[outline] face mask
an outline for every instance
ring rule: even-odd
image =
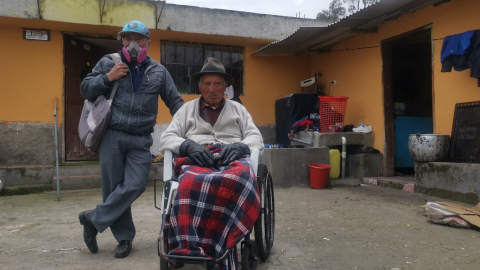
[[[128,62],[134,64],[141,63],[146,59],[147,55],[147,49],[145,48],[140,47],[135,41],[131,41],[128,47],[123,47],[122,50],[124,56]]]

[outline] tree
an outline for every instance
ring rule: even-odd
[[[347,4],[347,10],[348,14],[352,14],[356,12],[360,9],[360,0],[343,0],[343,2]],[[361,0],[364,2],[370,0]]]
[[[329,10],[323,10],[317,14],[317,19],[329,23],[333,23],[341,19],[346,16],[353,14],[360,10],[360,3],[363,3],[363,8],[373,4],[381,0],[332,0],[329,5]]]
[[[323,21],[330,23],[333,23],[337,21],[346,15],[346,10],[343,6],[342,0],[332,0],[332,1],[329,5],[329,9],[327,10],[323,10],[317,14],[317,19]]]
[[[365,7],[369,5],[373,4],[379,1],[380,0],[362,0],[364,8]]]

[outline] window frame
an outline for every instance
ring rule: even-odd
[[[224,64],[226,72],[234,77],[234,89],[237,95],[241,96],[245,96],[244,71],[243,56],[244,48],[240,46],[225,45],[201,43],[195,43],[179,41],[161,40],[161,63],[169,72],[176,85],[179,92],[186,95],[200,95],[197,84],[191,83],[191,76],[200,71],[203,66],[204,62],[207,57],[214,57]],[[191,48],[191,51],[186,51]]]

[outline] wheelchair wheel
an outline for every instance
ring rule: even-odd
[[[169,264],[159,253],[160,261],[160,270],[168,270],[169,268]],[[168,229],[164,228],[162,228],[161,231],[165,237],[166,240],[168,237]],[[166,219],[169,221],[169,216],[171,215],[167,215]],[[165,241],[165,245],[169,246],[168,245],[167,241]],[[160,245],[160,239],[157,244],[158,245]],[[160,246],[156,247],[160,250]]]
[[[169,269],[168,265],[169,267],[169,263],[166,260],[165,261],[161,255],[160,257],[160,270],[167,270]]]
[[[257,267],[257,263],[258,263],[257,259],[258,249],[257,243],[254,241],[250,240],[245,242],[241,255],[241,270],[255,270]]]
[[[264,261],[270,256],[270,250],[273,246],[274,236],[275,218],[274,203],[273,182],[265,164],[260,164],[258,168],[257,180],[260,194],[260,209],[261,211],[259,217],[254,225],[254,230],[255,240],[258,245],[258,254],[260,259]]]

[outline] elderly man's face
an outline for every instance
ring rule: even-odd
[[[202,77],[202,80],[199,89],[206,104],[212,107],[217,107],[221,104],[225,90],[226,90],[226,84],[225,84],[222,76],[217,74],[207,74]]]
[[[135,41],[140,47],[145,48],[148,50],[150,42],[146,37],[140,34],[134,33],[126,33],[122,38],[122,40],[124,47],[128,47],[130,45],[131,41]]]

